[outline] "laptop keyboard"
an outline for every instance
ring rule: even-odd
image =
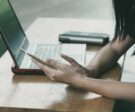
[[[56,45],[58,44],[54,45],[50,44],[52,45],[47,44],[49,45],[39,44],[36,49],[34,53],[35,56],[43,60],[50,59],[54,59],[60,61],[60,57],[61,45]],[[37,67],[33,62],[30,64],[30,68],[37,68]]]

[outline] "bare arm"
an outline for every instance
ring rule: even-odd
[[[89,72],[85,72],[85,71],[82,66],[79,65],[76,61],[69,57],[64,55],[61,56],[71,64],[69,65],[60,63],[54,60],[52,60],[50,59],[45,62],[54,67],[52,68],[50,68],[50,67],[38,62],[35,60],[33,60],[44,72],[51,80],[55,80],[61,82],[66,83],[79,88],[84,89],[89,91],[94,92],[109,98],[117,99],[121,99],[126,100],[135,101],[135,83],[128,83],[113,81],[99,79],[95,79],[87,77],[89,74]],[[127,38],[124,40],[120,40],[122,41],[117,40],[109,44],[99,51],[96,56],[90,63],[87,67],[90,69],[97,70],[98,72],[99,73],[115,65],[115,64],[119,58],[134,42],[135,41],[131,39],[133,38]],[[114,63],[111,65],[112,61]]]
[[[135,41],[135,40],[130,37],[125,38],[127,39],[121,40],[119,38],[116,40],[111,42],[102,48],[101,49],[92,60],[92,62],[91,60],[87,66],[87,68],[95,74],[95,77],[102,72],[107,70],[108,69],[109,69],[115,65],[120,57],[121,57],[123,53],[124,53],[132,46]]]
[[[114,99],[120,99],[132,101],[135,101],[135,83],[127,83],[115,81],[108,80],[96,79],[91,78],[87,77],[88,76],[84,74],[79,71],[78,72],[77,66],[80,66],[76,62],[67,57],[63,56],[63,57],[71,63],[71,65],[68,65],[60,63],[54,60],[49,60],[47,63],[54,67],[52,68],[51,68],[38,62],[35,59],[34,61],[46,74],[51,80],[55,80],[64,83],[66,83],[75,87],[86,90],[102,95],[102,96]]]
[[[94,79],[86,77],[77,77],[76,79],[71,82],[73,82],[72,85],[74,85],[80,88],[82,88],[89,91],[96,93],[97,93],[106,97],[114,99],[119,99],[133,101],[135,102],[135,83],[117,82],[119,81],[101,80],[103,79]]]

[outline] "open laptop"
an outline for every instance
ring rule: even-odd
[[[24,74],[22,75],[29,74],[35,75],[39,74],[43,74],[43,73],[37,66],[33,64],[30,58],[26,55],[19,49],[22,49],[32,54],[33,54],[41,59],[46,60],[44,59],[50,58],[55,59],[62,62],[66,62],[60,57],[60,53],[63,53],[73,58],[79,63],[83,65],[84,63],[85,57],[86,45],[84,44],[30,44],[24,32],[16,15],[9,1],[10,0],[0,0],[0,33],[4,42],[5,43],[10,54],[14,62],[14,66],[12,67],[12,71],[16,74]]]

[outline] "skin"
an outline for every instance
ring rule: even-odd
[[[61,54],[61,57],[65,59],[65,60],[69,62],[69,65],[60,63],[55,60],[50,59],[46,60],[46,64],[47,63],[54,67],[55,68],[51,68],[36,61],[37,60],[32,59],[39,68],[43,70],[46,75],[52,80],[53,80],[71,85],[72,86],[86,90],[97,93],[105,97],[111,98],[114,99],[119,99],[131,101],[135,101],[135,83],[129,83],[114,81],[109,80],[111,81],[106,80],[98,79],[95,78],[103,72],[106,71],[114,66],[117,62],[117,61],[121,56],[124,53],[134,44],[135,40],[130,37],[125,38],[127,39],[122,39],[118,38],[118,39],[111,42],[102,48],[96,55],[89,64],[85,67],[82,67],[84,66],[78,64],[75,60],[63,54]]]

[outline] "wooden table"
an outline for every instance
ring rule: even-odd
[[[46,76],[20,76],[14,75],[11,71],[12,60],[8,52],[6,52],[6,53],[0,60],[0,112],[9,112],[7,111],[14,112],[111,112],[113,107],[114,101],[115,100],[108,99],[96,94],[86,91],[79,90],[71,87],[66,84],[58,83],[50,81]],[[71,30],[76,31],[103,32],[111,34],[111,38],[113,32],[114,26],[113,22],[108,20],[84,20],[76,19],[44,18],[38,18],[29,28],[26,32],[27,35],[30,41],[37,42],[48,43],[54,43],[58,42],[58,34],[67,31]],[[101,78],[107,79],[118,80],[121,73],[121,68],[119,65],[114,68],[106,73]],[[93,46],[88,46],[87,49],[86,62],[89,62],[95,54],[101,47]],[[118,62],[122,63],[123,59],[122,59]]]

